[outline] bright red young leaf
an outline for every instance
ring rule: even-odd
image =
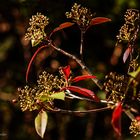
[[[60,23],[59,27],[55,28],[51,33],[50,36],[52,36],[52,34],[65,28],[67,28],[73,25],[75,23],[67,22],[66,22],[61,24]]]
[[[136,119],[138,121],[140,121],[140,116],[136,116],[135,120]]]
[[[70,67],[69,65],[65,67],[62,67],[62,70],[66,78],[67,81],[69,77],[71,72]]]
[[[90,23],[90,26],[98,24],[100,24],[111,21],[111,19],[104,17],[95,17],[97,18],[93,18]]]
[[[83,76],[78,76],[73,79],[72,78],[72,82],[76,82],[87,79],[92,78],[96,78],[96,76],[88,75],[81,75]]]
[[[114,129],[116,133],[120,136],[121,136],[121,120],[122,108],[122,104],[120,103],[119,102],[115,109],[112,115],[112,121],[111,122]]]
[[[98,102],[100,101],[98,97],[93,93],[95,92],[92,92],[92,91],[85,88],[83,88],[75,86],[70,86],[65,88],[71,91],[79,93],[87,97],[91,97],[93,99]]]
[[[129,46],[125,51],[123,55],[123,62],[125,63],[129,56],[132,50],[131,46],[130,48]]]
[[[26,83],[28,81],[28,77],[31,66],[31,65],[33,62],[33,61],[38,53],[44,48],[48,47],[47,46],[43,46],[39,48],[38,48],[32,57],[28,65],[26,73]]]

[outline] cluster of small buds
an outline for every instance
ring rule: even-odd
[[[36,98],[37,97],[39,93],[38,93],[36,88],[30,88],[29,86],[25,86],[23,89],[19,88],[18,90],[19,94],[19,99],[21,110],[23,111],[27,110],[32,111],[37,109]]]
[[[111,72],[107,75],[106,75],[104,84],[104,88],[107,94],[106,96],[107,96],[108,101],[113,101],[115,103],[122,101],[124,99],[125,93],[124,95],[127,85],[126,81],[127,82],[128,82],[127,77],[123,76],[125,75],[120,75],[115,72],[113,72],[115,73]]]
[[[139,27],[138,22],[139,24],[140,16],[139,11],[134,9],[128,9],[126,12],[125,16],[124,14],[125,19],[125,23],[121,28],[119,31],[119,35],[117,35],[117,38],[119,43],[123,41],[134,41],[132,40],[136,38],[133,36],[137,34],[135,34],[137,30]]]
[[[45,70],[40,76],[39,74],[39,79],[37,80],[38,84],[38,86],[39,88],[44,90],[45,93],[53,93],[59,91],[64,87],[65,87],[66,83],[65,79],[63,75],[60,75],[60,77],[56,76],[52,75],[54,74],[47,73]]]
[[[29,22],[30,27],[27,29],[27,33],[25,35],[25,39],[31,40],[37,42],[35,43],[39,43],[41,39],[43,39],[46,35],[44,31],[45,27],[45,26],[49,24],[48,20],[50,19],[40,13],[35,14],[37,15],[33,15]]]
[[[132,135],[133,133],[135,137],[136,136],[140,134],[140,121],[136,119],[133,119],[129,128],[130,130],[130,132]]]
[[[140,15],[139,10],[133,9],[129,9],[125,12],[127,13],[124,15],[126,23],[129,24],[134,24],[138,22],[140,18]]]
[[[129,64],[128,72],[131,72],[136,71],[139,65],[137,61],[137,59],[132,59]]]
[[[40,100],[44,95],[45,97],[45,101],[47,101],[47,102],[52,104],[53,103],[53,99],[48,96],[54,93],[59,91],[66,86],[66,82],[64,76],[65,75],[60,75],[60,77],[52,75],[53,74],[47,73],[45,70],[40,76],[39,74],[39,78],[37,82],[39,84],[33,88],[32,88],[28,86],[26,86],[22,89],[19,88],[18,90],[19,92],[19,99],[21,110],[23,111],[27,110],[32,111],[36,109],[38,109],[39,106],[38,105],[37,101],[41,101]]]
[[[66,12],[66,17],[69,18],[73,19],[73,21],[77,23],[79,26],[84,28],[88,26],[89,26],[91,20],[95,14],[91,14],[90,10],[85,7],[81,7],[81,5],[76,3],[72,6],[71,12]]]
[[[117,35],[117,38],[120,43],[122,40],[125,41],[129,41],[131,37],[131,32],[132,28],[131,27],[130,29],[128,24],[124,24],[119,31],[119,35]]]

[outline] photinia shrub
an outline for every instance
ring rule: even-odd
[[[90,9],[83,7],[79,4],[75,3],[72,7],[70,12],[66,12],[66,17],[72,21],[70,22],[66,22],[61,24],[56,28],[49,34],[45,33],[45,28],[49,23],[49,18],[45,16],[40,13],[38,13],[31,18],[29,24],[30,25],[25,36],[25,38],[31,41],[32,47],[37,47],[36,51],[32,57],[28,65],[26,75],[26,79],[27,85],[23,88],[18,88],[19,94],[19,100],[20,106],[22,111],[30,111],[37,110],[38,114],[35,119],[35,128],[39,136],[43,138],[47,126],[48,120],[48,112],[67,113],[85,113],[103,111],[108,109],[112,110],[112,118],[111,122],[113,130],[121,137],[121,123],[123,120],[121,119],[122,113],[126,115],[130,118],[132,122],[130,126],[130,133],[133,133],[136,137],[140,132],[140,117],[139,108],[133,104],[140,101],[140,91],[139,87],[140,79],[140,68],[138,58],[139,60],[139,50],[137,46],[137,42],[139,30],[140,14],[138,10],[134,9],[128,9],[124,16],[125,24],[121,27],[117,36],[117,41],[115,47],[123,46],[123,54],[122,61],[127,67],[126,74],[123,74],[115,72],[111,72],[104,77],[103,83],[101,83],[97,76],[95,76],[85,64],[82,60],[84,43],[83,42],[86,31],[93,26],[111,21],[111,19],[104,17],[96,17],[95,13],[91,13]],[[61,53],[74,61],[80,66],[81,70],[84,70],[86,74],[84,75],[73,76],[71,68],[69,65],[59,67],[58,72],[56,75],[48,72],[44,70],[38,77],[37,84],[33,86],[29,86],[28,78],[30,74],[30,70],[35,58],[43,49],[47,52],[49,47],[54,51]],[[61,31],[66,28],[72,27],[75,23],[81,32],[81,40],[80,44],[79,49],[80,58],[66,51],[59,46],[55,42],[52,38],[56,32]],[[61,100],[66,102],[66,98],[71,99],[76,99],[88,101],[92,101],[100,104],[105,103],[105,107],[95,109],[85,110],[66,110],[58,107],[54,105],[54,100]],[[76,83],[86,79],[90,79],[100,90],[106,94],[106,98],[103,100],[98,97],[95,92],[90,89],[83,87],[77,85]]]

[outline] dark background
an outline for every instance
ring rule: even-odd
[[[119,32],[120,27],[123,25],[125,11],[129,8],[140,8],[139,1],[137,0],[97,0],[19,0],[1,0],[0,7],[0,139],[5,140],[23,140],[27,139],[34,140],[39,140],[41,139],[37,134],[34,127],[34,119],[37,114],[37,111],[29,112],[22,112],[19,107],[19,104],[14,104],[10,101],[18,97],[17,88],[22,87],[26,84],[25,77],[27,66],[31,57],[35,51],[36,47],[32,48],[30,43],[24,40],[25,33],[28,26],[28,22],[32,15],[40,12],[50,18],[50,23],[47,27],[46,30],[48,34],[56,27],[63,22],[69,21],[65,16],[65,12],[70,10],[72,5],[76,2],[81,5],[90,8],[93,13],[95,12],[97,17],[107,17],[112,19],[113,21],[92,27],[87,31],[84,37],[84,56],[83,58],[85,63],[89,68],[102,82],[105,75],[110,71],[116,71],[120,73],[126,73],[126,67],[122,61],[122,53],[120,53],[120,57],[113,56],[116,40],[116,36]],[[123,113],[122,120],[122,137],[118,137],[114,132],[111,125],[111,117],[112,111],[104,111],[99,113],[80,114],[76,115],[62,114],[57,114],[48,113],[49,117],[47,129],[45,133],[45,140],[138,140],[140,137],[133,138],[129,133],[130,120]],[[37,77],[38,73],[44,69],[48,70],[52,72],[56,71],[59,66],[71,65],[73,75],[79,75],[82,73],[76,63],[58,52],[53,52],[50,56],[46,51],[42,51],[36,58],[29,75],[29,82],[33,84]],[[80,37],[80,32],[77,26],[75,25],[64,30],[64,33],[56,33],[55,37],[60,44],[61,48],[74,54],[77,56],[79,55]],[[88,102],[74,100],[76,101],[68,101],[68,103],[60,102],[56,103],[61,107],[66,107],[70,109],[88,109],[102,106]],[[80,83],[81,85],[94,90],[100,98],[104,98],[105,94],[98,89],[91,81]],[[116,50],[116,54],[125,49],[125,48]]]

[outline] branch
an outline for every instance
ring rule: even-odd
[[[78,113],[88,113],[99,112],[103,111],[108,110],[111,108],[109,107],[104,107],[102,108],[97,109],[85,110],[82,111],[78,110],[73,110],[75,111],[71,110],[67,110],[58,108],[53,110],[52,112],[56,112],[65,113],[71,113],[69,114]]]
[[[41,102],[38,100],[37,99],[37,104],[42,108],[45,110],[55,113],[57,112],[64,113],[72,113],[70,114],[77,113],[87,113],[98,112],[107,110],[111,109],[111,108],[107,106],[108,107],[104,107],[97,109],[83,110],[70,110],[58,108],[56,107],[54,108],[50,105],[52,104],[46,105],[45,103]]]
[[[128,117],[132,120],[135,119],[134,115],[129,111],[131,110],[124,110],[126,109],[123,110]]]
[[[53,45],[51,41],[49,41],[49,45],[56,50],[67,56],[72,59],[76,61],[82,69],[83,70],[84,70],[90,75],[92,75],[91,71],[87,68],[83,62],[75,56],[65,51],[60,48],[59,48],[54,45]],[[100,89],[101,91],[103,89],[103,85],[101,85],[100,81],[96,78],[92,79],[92,80]]]
[[[68,98],[68,99],[78,99],[78,100],[85,100],[85,101],[95,102],[94,100],[88,98],[85,98],[85,97],[80,97],[71,93],[70,92],[67,94],[67,92],[66,93],[67,94],[66,96],[66,98]],[[100,100],[100,103],[104,103],[104,104],[114,104],[114,102],[111,101],[107,101],[107,100]],[[68,96],[67,96],[68,95]]]
[[[80,48],[80,54],[82,60],[83,58],[83,49],[84,37],[83,37],[85,33],[85,30],[81,29],[80,28],[81,34],[81,39],[80,43],[81,41]]]

